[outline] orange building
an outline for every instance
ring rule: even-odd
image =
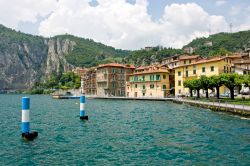
[[[97,89],[97,96],[125,96],[125,85],[129,78],[129,75],[132,74],[135,68],[135,67],[130,65],[126,65],[115,63],[110,63],[108,64],[103,64],[98,66],[97,69],[96,75]]]

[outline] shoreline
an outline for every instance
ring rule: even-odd
[[[87,98],[94,99],[103,99],[108,100],[106,99],[119,100],[135,100],[160,101],[171,101],[175,103],[182,104],[186,103],[192,106],[197,106],[202,108],[206,108],[211,110],[215,112],[223,112],[232,114],[237,115],[239,115],[243,117],[250,117],[250,106],[240,105],[235,104],[231,104],[215,102],[196,101],[188,100],[189,99],[173,98],[137,98],[119,97],[100,97],[86,96]]]

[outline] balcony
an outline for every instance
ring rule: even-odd
[[[107,79],[97,79],[96,81],[97,83],[100,82],[98,83],[103,82],[107,82]]]

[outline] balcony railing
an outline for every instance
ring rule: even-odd
[[[96,82],[107,82],[107,79],[97,79]]]

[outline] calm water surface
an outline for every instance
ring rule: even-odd
[[[85,122],[80,121],[78,116],[79,112],[79,104],[78,100],[54,100],[49,96],[29,96],[31,99],[31,130],[40,132],[38,138],[32,142],[23,142],[20,135],[21,113],[21,95],[0,95],[0,127],[1,131],[0,144],[0,165],[114,165],[250,165],[250,120],[244,119],[226,114],[213,112],[200,108],[184,105],[174,104],[170,102],[105,100],[100,100],[88,99],[86,105],[86,112],[89,117],[89,121]]]

